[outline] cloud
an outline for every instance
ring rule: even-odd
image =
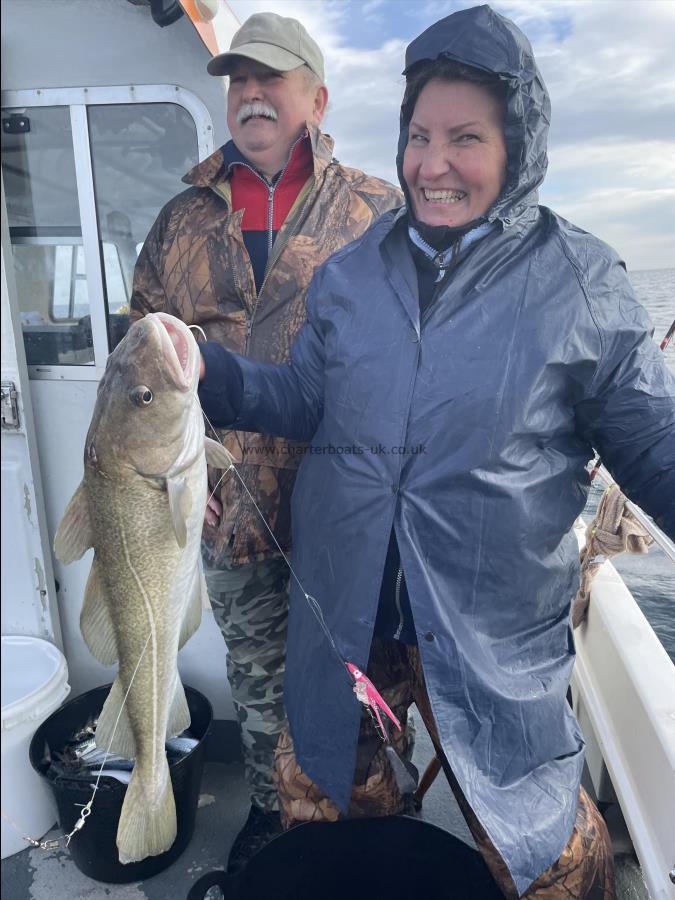
[[[672,267],[675,256],[675,108],[675,2],[666,0],[496,0],[491,5],[520,26],[530,39],[553,102],[549,171],[542,190],[542,202],[615,246],[631,268]],[[398,110],[403,90],[402,70],[406,44],[437,19],[476,3],[459,0],[429,0],[417,3],[395,0],[283,0],[231,0],[231,6],[242,21],[254,11],[272,10],[301,20],[325,52],[330,105],[325,127],[336,139],[336,156],[343,162],[396,182],[395,157],[398,128]]]

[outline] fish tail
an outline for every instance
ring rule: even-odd
[[[120,863],[125,864],[142,860],[150,856],[158,855],[168,850],[173,844],[177,834],[177,824],[175,802],[168,764],[164,757],[161,767],[161,788],[152,795],[147,791],[148,780],[143,778],[137,764],[128,786],[120,817],[117,834],[117,843]]]

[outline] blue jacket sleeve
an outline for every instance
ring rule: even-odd
[[[235,356],[221,345],[215,342],[208,341],[199,345],[206,369],[206,374],[199,386],[199,398],[204,414],[212,426],[229,427],[239,414],[243,397],[243,377]]]
[[[322,417],[324,385],[324,345],[316,303],[316,276],[310,287],[307,306],[307,320],[292,345],[290,363],[278,365],[262,362],[217,348],[210,350],[207,342],[202,349],[207,368],[207,373],[199,392],[204,409],[214,425],[264,433],[301,441],[310,441]]]
[[[625,494],[649,514],[670,537],[675,539],[675,377],[669,372],[662,354],[652,337],[652,326],[646,313],[636,299],[623,266],[617,262],[600,272],[589,290],[590,307],[600,335],[601,358],[588,395],[576,408],[577,426],[584,438],[590,441]]]

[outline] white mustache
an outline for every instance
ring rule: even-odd
[[[271,106],[265,103],[259,102],[245,104],[238,110],[236,118],[238,124],[243,124],[249,119],[256,116],[263,116],[277,122],[278,116],[276,110]]]

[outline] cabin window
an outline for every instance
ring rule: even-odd
[[[187,187],[181,180],[184,174],[198,162],[197,134],[194,121],[188,112],[175,103],[95,105],[88,109],[89,129],[97,219],[104,250],[103,261],[107,298],[108,328],[112,349],[121,339],[128,328],[134,266],[144,240],[163,205],[173,196]]]
[[[186,187],[181,177],[212,149],[209,116],[201,102],[181,89],[167,86],[135,88],[103,88],[9,92],[3,94],[2,153],[7,212],[14,262],[18,303],[30,377],[99,378],[107,356],[128,330],[134,266],[146,236],[163,205]],[[21,105],[6,102],[21,97],[38,102]],[[51,94],[58,95],[52,105],[47,102]]]
[[[86,271],[82,252],[82,232],[70,115],[67,107],[26,108],[20,112],[3,110],[2,150],[8,220],[13,249],[18,301],[28,365],[94,365],[94,355]]]

